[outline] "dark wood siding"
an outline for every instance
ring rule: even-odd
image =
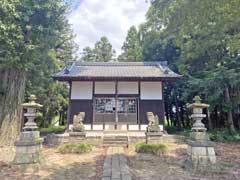
[[[163,100],[140,100],[139,104],[140,116],[140,123],[143,124],[148,124],[148,122],[146,114],[148,112],[153,112],[154,114],[159,116],[159,123],[162,124],[163,124],[164,118],[164,104]]]
[[[69,124],[72,124],[73,122],[73,116],[79,113],[80,112],[85,112],[85,118],[84,123],[89,124],[91,124],[93,119],[93,101],[91,100],[70,100],[70,119]]]

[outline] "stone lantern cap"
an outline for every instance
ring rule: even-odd
[[[209,106],[209,104],[201,103],[202,98],[201,100],[200,96],[195,96],[193,100],[194,100],[194,103],[188,105],[187,107],[191,109],[198,108],[208,108]]]
[[[41,108],[42,106],[42,105],[35,102],[36,98],[37,99],[35,95],[30,95],[29,100],[29,102],[25,103],[22,104],[23,107],[28,108]]]

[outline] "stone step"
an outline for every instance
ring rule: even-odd
[[[128,147],[128,144],[119,144],[113,143],[115,144],[103,144],[103,147]]]
[[[126,146],[127,148],[128,144],[128,137],[126,136],[104,136],[103,139],[103,146]]]
[[[108,139],[110,140],[103,140],[103,143],[110,143],[114,142],[121,143],[128,143],[128,141],[126,140],[114,140]]]
[[[128,132],[129,131],[119,130],[106,130],[102,133],[107,134],[127,134]]]
[[[109,138],[107,137],[118,138],[125,138],[129,136],[123,135],[104,135],[104,137]]]
[[[127,144],[129,142],[125,141],[103,141],[103,144]]]
[[[105,137],[102,139],[107,140],[128,140],[128,137]]]

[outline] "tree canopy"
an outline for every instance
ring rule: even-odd
[[[83,50],[83,55],[81,59],[84,61],[94,61],[105,62],[110,61],[114,58],[115,54],[116,53],[114,49],[113,49],[111,44],[107,38],[108,37],[102,36],[99,41],[96,42],[94,48],[92,49],[89,47],[85,47]]]
[[[140,37],[136,27],[134,26],[132,26],[128,31],[126,39],[124,43],[123,42],[122,51],[123,51],[121,55],[119,55],[118,60],[121,61],[141,61],[142,59],[142,51],[140,43]]]
[[[66,96],[67,88],[60,88],[64,85],[52,81],[51,75],[62,67],[66,61],[70,61],[74,60],[73,54],[76,48],[73,42],[73,35],[67,20],[66,15],[68,8],[66,1],[60,0],[51,1],[51,0],[40,1],[24,0],[3,0],[0,5],[0,89],[0,142],[6,141],[11,142],[15,139],[20,129],[21,106],[19,106],[23,101],[25,91],[26,98],[30,93],[35,93],[43,105],[44,121],[53,117],[62,109],[66,108]],[[55,110],[50,113],[51,108]],[[6,137],[1,136],[3,132]]]
[[[171,66],[174,65],[180,73],[184,75],[185,79],[183,82],[188,88],[184,90],[179,99],[183,99],[185,103],[191,99],[196,94],[201,95],[205,101],[211,104],[211,111],[221,112],[219,113],[228,120],[224,122],[233,131],[235,131],[233,119],[233,114],[239,111],[239,84],[240,57],[239,54],[240,33],[239,22],[240,11],[238,10],[239,4],[239,0],[222,1],[214,0],[211,1],[205,0],[198,1],[184,0],[175,1],[153,0],[147,14],[147,22],[142,25],[142,32],[145,37],[143,44],[143,53],[144,59],[153,60],[167,60]],[[181,93],[181,86],[177,87]],[[240,124],[238,121],[238,128]]]

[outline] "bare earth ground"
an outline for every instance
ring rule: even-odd
[[[137,154],[135,151],[134,146],[130,146],[126,151],[126,155],[128,156],[130,169],[134,180],[240,180],[240,143],[218,143],[216,149],[218,163],[222,166],[221,170],[217,172],[196,172],[187,170],[182,167],[182,163],[186,157],[186,144],[169,144],[169,152],[164,155],[158,156],[146,154]],[[106,149],[98,148],[94,148],[92,152],[78,155],[70,154],[60,154],[56,148],[51,148],[44,146],[41,164],[37,165],[30,165],[26,166],[14,165],[11,164],[14,154],[13,148],[7,147],[0,147],[0,180],[36,180],[34,179],[49,180],[98,180],[102,172],[102,167],[106,151]]]
[[[9,162],[13,159],[14,153],[13,149],[6,147],[2,147],[0,150],[0,180],[39,180],[37,179],[46,180],[97,180],[102,170],[101,169],[104,158],[105,153],[105,149],[99,148],[94,148],[91,153],[80,154],[61,154],[54,148],[44,147],[43,151],[41,164],[29,165],[27,166],[13,165]]]
[[[186,152],[187,144],[175,144],[171,143],[173,144],[168,144],[169,148],[169,152],[167,154],[159,156],[147,154],[137,154],[133,146],[128,149],[129,164],[130,168],[135,180],[240,180],[240,143],[217,143],[216,151],[218,164],[220,165],[220,169],[213,171],[206,172],[202,172],[190,170],[185,169],[182,165],[186,157]]]

